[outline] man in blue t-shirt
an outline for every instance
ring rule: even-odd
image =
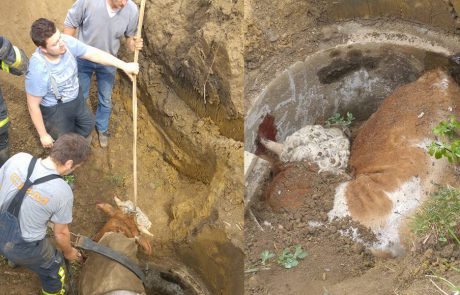
[[[52,147],[54,140],[64,133],[74,132],[88,138],[94,128],[94,118],[86,104],[79,86],[76,58],[82,58],[96,63],[115,67],[121,69],[130,77],[138,73],[139,67],[138,63],[127,63],[99,49],[89,46],[70,36],[62,35],[53,22],[44,18],[40,18],[33,23],[30,34],[34,44],[38,46],[30,61],[25,83],[29,112],[40,139],[42,145],[46,148]]]

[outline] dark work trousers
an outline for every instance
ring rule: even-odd
[[[77,98],[69,102],[61,103],[57,103],[56,105],[48,107],[39,105],[40,107],[47,132],[56,140],[62,134],[71,132],[79,134],[84,137],[88,137],[94,128],[95,124],[95,120],[91,111],[89,110],[81,91],[80,90]]]
[[[7,161],[9,157],[8,140],[8,131],[10,123],[9,120],[7,109],[2,93],[1,88],[0,91],[0,167]]]
[[[0,214],[0,254],[4,255],[7,259],[16,264],[25,267],[38,274],[42,285],[42,294],[64,294],[64,288],[65,272],[63,266],[63,255],[52,245],[48,239],[44,239],[39,241],[27,242],[23,240],[18,218],[22,200],[18,203],[11,201],[6,211],[3,207]],[[20,190],[15,197],[16,198],[22,191],[25,195],[25,190]]]
[[[7,109],[2,93],[1,88],[0,90],[0,150],[1,150],[8,147],[8,129],[10,124],[9,122]]]

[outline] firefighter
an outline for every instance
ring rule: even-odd
[[[13,45],[9,40],[2,36],[0,36],[0,55],[1,69],[6,72],[19,76],[26,73],[28,66],[28,59],[23,50]],[[0,168],[5,163],[9,156],[8,139],[8,131],[10,119],[8,116],[7,108],[0,87]]]
[[[29,64],[29,60],[23,50],[13,45],[9,40],[2,36],[0,36],[0,59],[2,71],[18,76],[25,74]],[[8,129],[10,125],[10,120],[3,97],[1,87],[0,89],[0,168],[5,163],[9,156],[8,141]]]
[[[64,283],[65,279],[64,258],[71,260],[81,260],[81,255],[78,250],[71,245],[69,225],[72,221],[72,209],[74,202],[74,196],[71,189],[62,178],[81,166],[88,158],[90,154],[90,146],[83,136],[72,133],[67,133],[59,137],[54,144],[48,157],[42,159],[38,159],[27,153],[19,153],[11,157],[0,169],[0,255],[4,256],[15,265],[22,266],[38,274],[42,287],[41,295],[65,294]],[[47,236],[47,225],[50,221],[53,225],[54,237],[54,244]],[[1,295],[7,293],[0,291]]]

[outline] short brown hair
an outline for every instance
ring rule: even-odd
[[[58,164],[63,165],[69,160],[73,160],[73,165],[77,165],[85,161],[89,158],[90,152],[90,146],[86,139],[82,136],[75,133],[68,133],[61,135],[54,143],[50,155],[51,159],[58,163]]]
[[[31,27],[30,35],[32,39],[32,40],[36,46],[40,46],[46,48],[46,42],[48,38],[55,34],[57,30],[55,25],[54,22],[44,18],[40,18],[33,22],[33,23]]]

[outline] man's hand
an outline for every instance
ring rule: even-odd
[[[122,70],[129,76],[131,80],[133,80],[133,76],[138,74],[139,70],[139,64],[137,63],[133,63],[134,62],[130,63],[124,63]]]
[[[142,50],[143,46],[143,39],[139,37],[131,37],[127,39],[127,44],[129,49],[134,52],[136,50]]]
[[[63,253],[65,258],[70,261],[76,260],[80,261],[82,259],[82,255],[81,254],[77,249],[72,247],[68,253]]]
[[[44,148],[51,148],[53,146],[54,140],[48,133],[43,136],[40,137],[40,139],[41,143]]]

